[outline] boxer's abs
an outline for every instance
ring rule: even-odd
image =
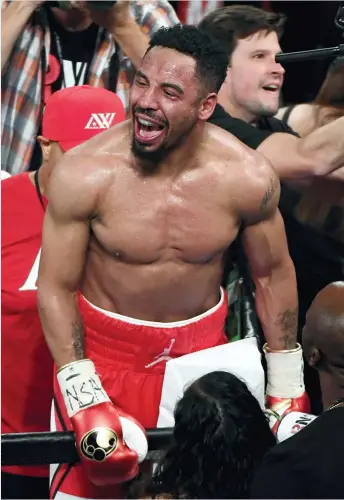
[[[184,175],[174,181],[154,177],[138,182],[136,178],[127,180],[127,184],[121,185],[119,180],[108,190],[91,225],[91,234],[81,291],[89,302],[105,310],[142,320],[160,322],[171,322],[187,320],[209,310],[218,303],[222,271],[222,256],[237,235],[240,223],[236,204],[228,194],[227,182],[224,175],[216,175],[204,167]]]
[[[222,275],[222,259],[218,257],[207,263],[199,264],[187,263],[177,259],[166,262],[158,262],[150,264],[130,264],[102,255],[93,255],[88,260],[81,288],[82,293],[88,301],[102,309],[130,317],[142,320],[167,323],[189,319],[199,315],[215,306],[219,300],[219,292]]]

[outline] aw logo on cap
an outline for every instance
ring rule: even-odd
[[[111,125],[116,114],[117,113],[92,113],[90,118],[86,126],[85,125],[85,129],[106,129],[110,128]]]

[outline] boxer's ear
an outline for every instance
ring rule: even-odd
[[[200,104],[198,111],[198,116],[199,120],[203,121],[207,121],[212,115],[215,109],[215,107],[217,103],[217,94],[215,93],[210,93],[204,98],[203,98]]]
[[[37,139],[40,145],[42,153],[43,161],[43,162],[47,162],[49,159],[51,152],[51,146],[52,142],[48,139],[43,136],[38,136]]]

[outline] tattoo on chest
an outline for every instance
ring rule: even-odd
[[[76,359],[80,359],[84,358],[85,353],[84,352],[85,348],[84,337],[84,330],[83,325],[81,317],[78,322],[74,323],[73,323],[72,327],[73,331],[73,347],[75,351]]]
[[[282,338],[284,342],[285,349],[291,349],[295,347],[296,336],[297,332],[298,312],[298,308],[292,310],[288,309],[282,313],[278,314],[278,318],[275,324],[284,334]]]

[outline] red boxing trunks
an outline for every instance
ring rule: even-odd
[[[92,305],[80,295],[79,306],[85,329],[85,343],[86,357],[94,362],[104,388],[115,404],[134,417],[146,428],[156,428],[159,412],[159,408],[164,378],[166,362],[184,355],[228,343],[224,331],[224,326],[228,308],[227,296],[221,288],[221,296],[218,304],[205,313],[189,320],[170,323],[158,323],[138,320],[102,310]],[[85,475],[80,464],[72,465],[62,464],[58,466],[51,466],[51,498],[66,499],[71,495],[83,498],[121,498],[122,489],[117,487],[99,487],[92,484]],[[52,410],[51,429],[62,431],[72,430],[62,397],[56,379],[54,385],[55,397]]]

